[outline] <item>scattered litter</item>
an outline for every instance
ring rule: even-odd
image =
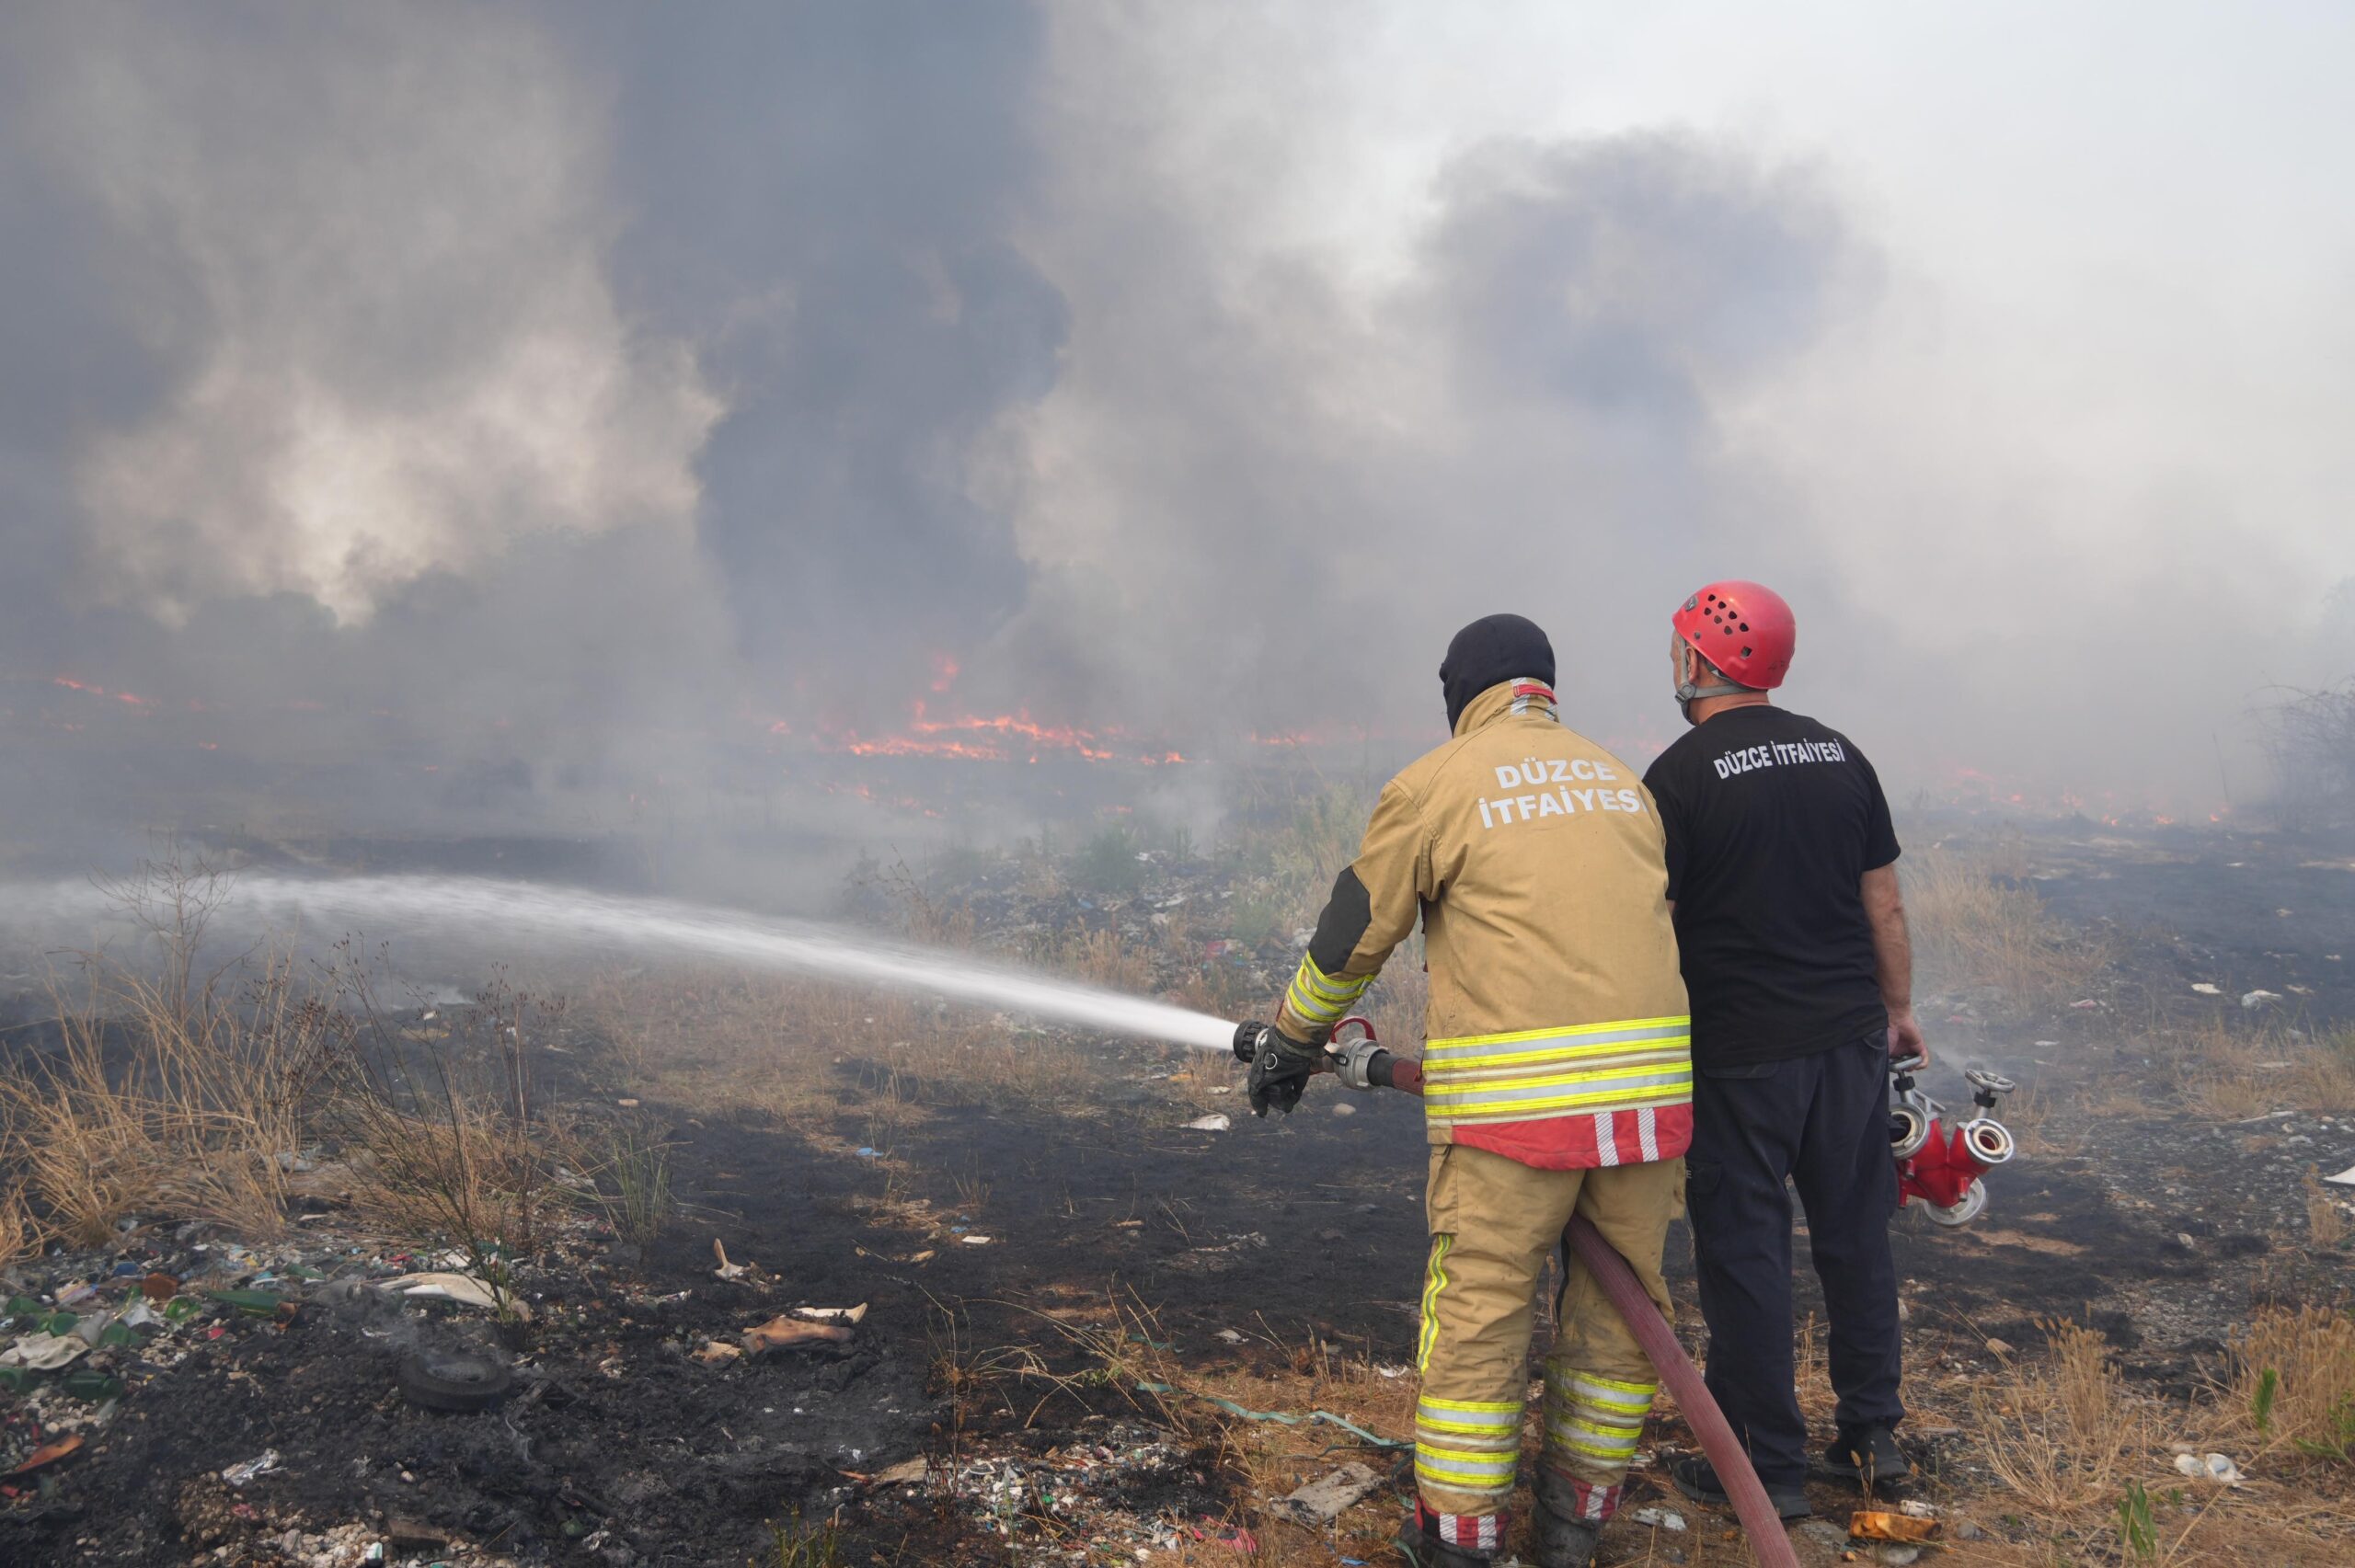
[[[36,1370],[53,1370],[65,1367],[89,1352],[92,1347],[70,1331],[63,1334],[41,1332],[22,1335],[6,1351],[0,1353],[0,1366],[19,1367]]]
[[[767,1322],[746,1330],[741,1336],[742,1348],[752,1353],[819,1344],[844,1344],[854,1337],[852,1330],[847,1326],[816,1323],[780,1315]]]
[[[1227,1095],[1234,1093],[1233,1087],[1229,1085],[1217,1085],[1209,1087],[1205,1093],[1215,1095]]]
[[[1404,1364],[1376,1364],[1372,1368],[1376,1375],[1386,1379],[1395,1379],[1413,1375],[1415,1370],[1411,1366]]]
[[[1682,1515],[1671,1510],[1659,1507],[1644,1507],[1635,1511],[1631,1516],[1635,1523],[1648,1527],[1665,1529],[1672,1533],[1684,1532],[1687,1528],[1687,1522]]]
[[[178,1294],[181,1282],[170,1274],[160,1272],[150,1272],[141,1281],[141,1291],[149,1300],[160,1303],[170,1299]]]
[[[877,1487],[921,1483],[928,1475],[928,1462],[922,1455],[902,1461],[869,1477],[868,1485]]]
[[[2211,1481],[2227,1486],[2238,1487],[2245,1483],[2245,1476],[2234,1460],[2223,1453],[2210,1453],[2202,1457],[2187,1454],[2178,1456],[2175,1462],[2177,1470],[2187,1477]]]
[[[706,1366],[719,1366],[728,1364],[741,1358],[745,1351],[736,1344],[717,1339],[708,1341],[692,1356],[694,1359]]]
[[[856,1156],[860,1158],[874,1159],[881,1157],[878,1150],[872,1147],[862,1146],[855,1150]]]
[[[2254,1011],[2282,1001],[2281,994],[2266,989],[2251,990],[2239,997],[2239,1005],[2245,1010]]]
[[[2074,1010],[2089,1010],[2100,1008],[2103,1004],[2099,1001],[2091,999],[2083,999],[2071,1002],[2070,1007]]]
[[[970,1245],[980,1245],[990,1244],[992,1238],[984,1234],[968,1234],[961,1238],[962,1243]]]
[[[2222,994],[2221,988],[2213,982],[2193,982],[2190,988],[2195,993],[2209,996],[2218,996]]]
[[[1230,1327],[1218,1331],[1214,1337],[1231,1345],[1240,1345],[1246,1342],[1246,1335]]]
[[[85,1438],[79,1434],[75,1434],[35,1448],[23,1461],[6,1473],[11,1477],[24,1475],[63,1459],[79,1450],[84,1446]]]
[[[1940,1528],[1938,1520],[1913,1516],[1900,1512],[1878,1510],[1859,1510],[1852,1514],[1849,1529],[1851,1539],[1899,1542],[1923,1542],[1936,1539]]]
[[[1338,1101],[1331,1105],[1331,1114],[1338,1117],[1344,1117],[1356,1115],[1356,1106],[1346,1101]]]
[[[1190,1391],[1183,1391],[1166,1383],[1140,1381],[1135,1386],[1137,1391],[1175,1395],[1198,1400],[1242,1419],[1290,1425],[1322,1424],[1334,1425],[1352,1434],[1370,1446],[1386,1449],[1409,1449],[1414,1445],[1409,1441],[1382,1437],[1337,1414],[1317,1409],[1305,1416],[1288,1413],[1254,1411],[1224,1397]]]
[[[2335,1174],[2323,1178],[2326,1183],[2349,1186],[2355,1186],[2355,1165]]]
[[[404,1276],[387,1282],[385,1288],[406,1298],[443,1299],[494,1310],[506,1310],[526,1322],[532,1317],[528,1304],[505,1290],[498,1290],[471,1276],[436,1272]]]
[[[752,1265],[744,1264],[734,1264],[729,1261],[720,1239],[716,1236],[712,1244],[718,1265],[714,1271],[717,1276],[725,1281],[733,1281],[742,1278]]]
[[[2034,1048],[2055,1048],[2062,1043],[2056,1040],[2049,1040],[2039,1039],[2032,1042]]]
[[[1273,1502],[1273,1510],[1308,1529],[1321,1528],[1384,1485],[1384,1477],[1361,1462],[1352,1461]]]
[[[802,1319],[818,1322],[840,1322],[855,1325],[862,1322],[868,1310],[867,1304],[862,1303],[857,1306],[847,1308],[799,1307],[793,1309],[791,1315]]]
[[[1900,1503],[1899,1511],[1911,1517],[1933,1520],[1940,1516],[1935,1505],[1917,1499],[1908,1499]]]
[[[1214,1132],[1224,1132],[1231,1128],[1231,1118],[1225,1114],[1212,1114],[1196,1118],[1182,1125],[1184,1129]]]
[[[275,1471],[281,1468],[281,1456],[276,1448],[268,1448],[255,1459],[230,1466],[220,1472],[222,1480],[233,1488],[242,1488],[258,1476]]]

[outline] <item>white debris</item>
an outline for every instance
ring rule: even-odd
[[[848,1308],[799,1307],[792,1309],[791,1315],[806,1320],[820,1322],[832,1322],[856,1324],[862,1322],[868,1310],[867,1304],[863,1303]]]
[[[43,1370],[58,1369],[88,1353],[91,1346],[74,1334],[55,1335],[43,1332],[22,1335],[6,1352],[0,1352],[0,1365]]]
[[[2259,988],[2242,994],[2238,1001],[2244,1010],[2253,1011],[2282,1001],[2280,993]]]
[[[1231,1128],[1231,1119],[1226,1114],[1212,1114],[1196,1118],[1182,1125],[1185,1129],[1211,1132],[1224,1132]]]
[[[1245,1343],[1246,1337],[1243,1333],[1230,1327],[1220,1330],[1214,1336],[1223,1342],[1232,1345],[1239,1345]]]
[[[1275,1501],[1274,1510],[1306,1528],[1318,1528],[1335,1519],[1339,1514],[1383,1487],[1384,1478],[1363,1463],[1352,1461]]]
[[[1688,1523],[1682,1515],[1671,1510],[1659,1507],[1645,1507],[1635,1510],[1631,1516],[1636,1524],[1667,1530],[1673,1533],[1686,1531]]]
[[[220,1472],[221,1478],[233,1488],[241,1488],[259,1475],[270,1473],[281,1468],[281,1456],[275,1448],[268,1448],[255,1459],[227,1467]]]
[[[2355,1165],[2345,1170],[2322,1179],[2330,1184],[2355,1187]]]
[[[2190,989],[2196,993],[2208,996],[2217,996],[2222,994],[2221,988],[2213,982],[2194,982]]]
[[[2188,1454],[2178,1456],[2176,1460],[2177,1471],[2188,1477],[2209,1480],[2228,1486],[2238,1487],[2244,1483],[2245,1478],[2240,1469],[2228,1456],[2219,1453],[2210,1453],[2202,1458]]]
[[[982,1245],[991,1243],[992,1238],[982,1234],[968,1234],[961,1238],[962,1243],[971,1245]]]
[[[503,1308],[526,1322],[532,1315],[528,1305],[509,1292],[499,1290],[472,1276],[454,1273],[435,1272],[403,1276],[387,1282],[384,1288],[405,1297],[443,1299],[496,1310]]]
[[[1331,1114],[1338,1117],[1353,1116],[1357,1108],[1347,1101],[1334,1103],[1331,1108]]]
[[[731,1263],[729,1259],[720,1238],[714,1237],[713,1248],[717,1261],[716,1276],[725,1281],[732,1281],[740,1279],[749,1271],[750,1265]]]

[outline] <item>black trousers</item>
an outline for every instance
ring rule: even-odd
[[[1895,1273],[1887,1229],[1898,1197],[1890,1149],[1885,1037],[1877,1034],[1803,1059],[1721,1074],[1696,1073],[1687,1196],[1703,1312],[1709,1333],[1705,1381],[1735,1432],[1747,1445],[1763,1482],[1798,1485],[1808,1469],[1807,1435],[1794,1388],[1790,1181],[1806,1209],[1811,1253],[1829,1314],[1828,1361],[1842,1430],[1896,1424],[1904,1413],[1900,1395],[1901,1353]]]

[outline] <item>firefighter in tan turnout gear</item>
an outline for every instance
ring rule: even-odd
[[[1316,1067],[1322,1044],[1421,917],[1430,980],[1424,1069],[1430,1244],[1418,1341],[1417,1512],[1398,1543],[1418,1568],[1482,1562],[1502,1555],[1524,1424],[1533,1291],[1573,1211],[1586,1216],[1627,1260],[1663,1314],[1671,1308],[1659,1266],[1691,1127],[1687,1004],[1667,901],[1662,828],[1637,773],[1557,718],[1552,647],[1542,630],[1520,616],[1495,615],[1459,632],[1441,670],[1453,738],[1401,772],[1383,791],[1355,862],[1340,875],[1278,1016],[1273,1045],[1252,1071],[1253,1108],[1289,1111]],[[1657,1384],[1652,1368],[1600,1288],[1572,1257],[1546,1368],[1534,1551],[1543,1568],[1582,1568],[1614,1506]]]

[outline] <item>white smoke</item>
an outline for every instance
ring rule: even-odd
[[[96,192],[120,235],[178,283],[147,309],[144,334],[182,368],[176,386],[143,423],[99,436],[83,453],[75,486],[88,517],[85,567],[94,596],[178,623],[212,597],[292,591],[312,596],[347,624],[366,619],[385,592],[437,570],[470,571],[530,531],[602,532],[628,522],[692,520],[699,491],[691,464],[721,409],[684,344],[636,331],[617,308],[603,263],[613,224],[604,173],[605,104],[539,30],[492,11],[402,8],[314,12],[300,28],[273,28],[268,51],[196,12],[62,12],[39,116],[63,177]]]

